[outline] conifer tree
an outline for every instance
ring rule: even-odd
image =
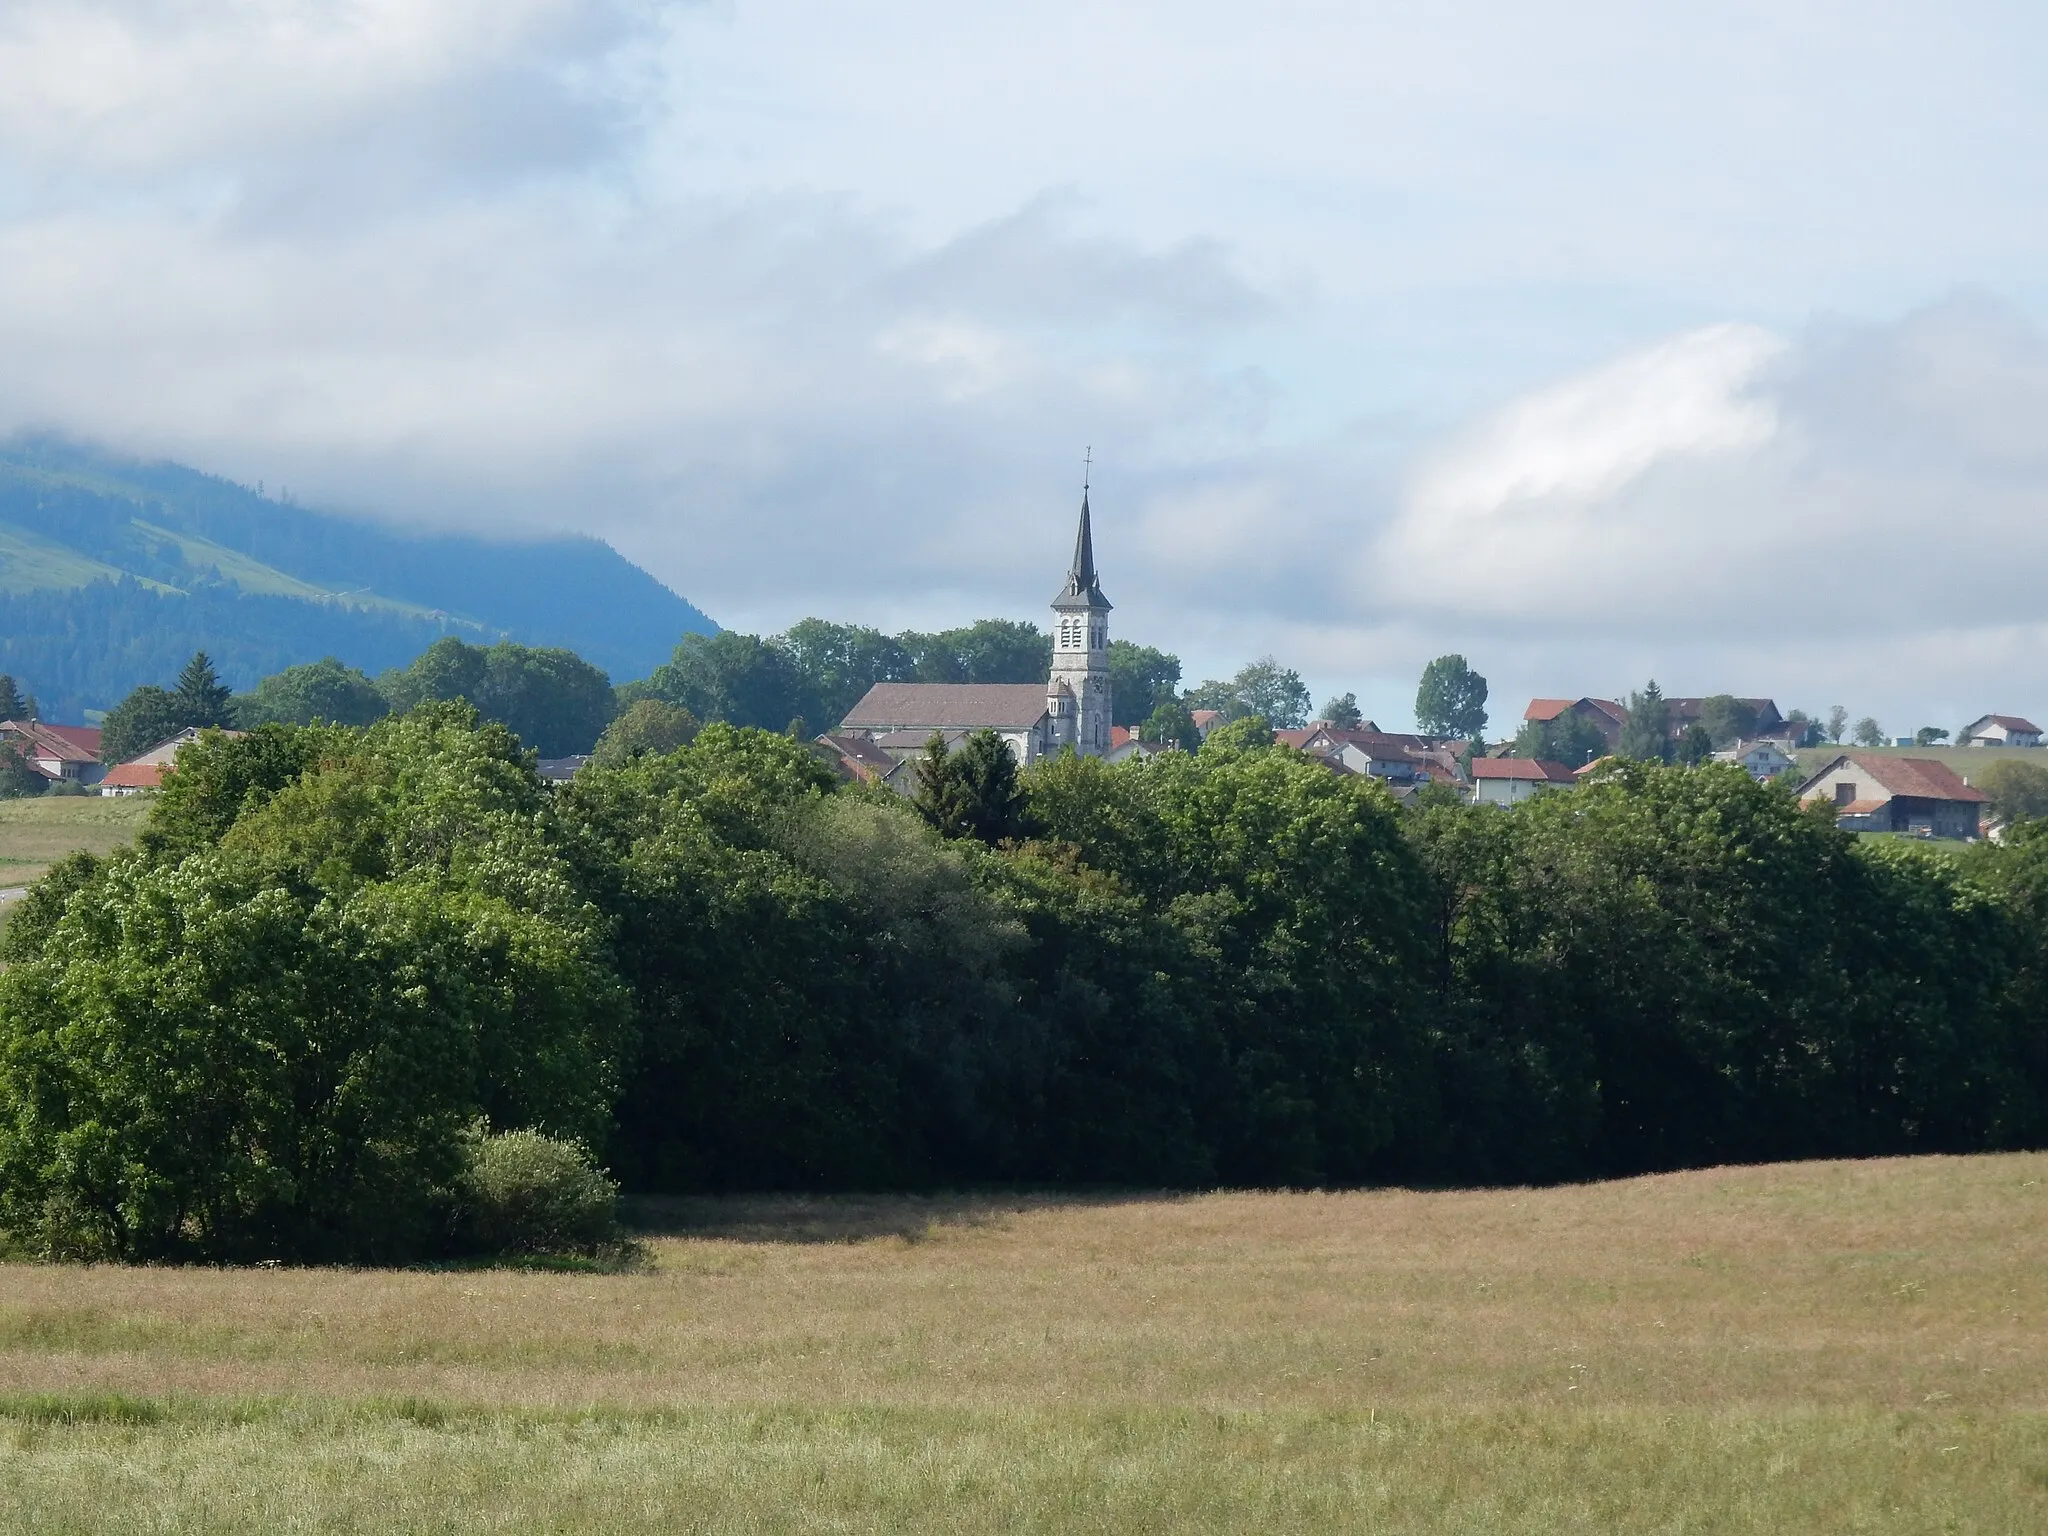
[[[230,721],[231,690],[220,682],[209,658],[204,651],[196,651],[180,673],[174,695],[181,725],[205,727],[227,725]]]

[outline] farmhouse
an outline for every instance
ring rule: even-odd
[[[187,727],[135,757],[108,770],[99,783],[99,793],[104,796],[125,796],[158,789],[183,748],[203,735],[200,727]],[[244,732],[228,730],[220,733],[229,737],[240,737]]]
[[[95,727],[46,725],[40,721],[0,721],[0,741],[19,752],[28,766],[52,781],[69,780],[84,784],[97,783],[102,771],[99,759],[100,729]]]
[[[1835,805],[1838,824],[1848,830],[1958,839],[1978,837],[1985,793],[1971,786],[1945,764],[1933,760],[1854,753],[1837,755],[1798,787],[1801,803],[1824,802]]]
[[[1795,760],[1777,741],[1767,737],[1758,737],[1737,742],[1730,747],[1712,754],[1713,760],[1738,764],[1760,781],[1774,780],[1795,768]]]
[[[952,745],[978,729],[995,730],[1024,767],[1071,746],[1079,755],[1107,757],[1113,748],[1108,650],[1108,615],[1112,606],[1100,589],[1093,556],[1090,508],[1085,488],[1074,553],[1065,584],[1053,601],[1055,654],[1046,684],[949,684],[877,683],[866,693],[833,733],[819,739],[851,766],[845,740],[856,737],[900,764],[921,753],[935,732]],[[891,784],[900,782],[902,775],[886,775]]]
[[[1958,745],[1991,747],[1995,746],[2040,747],[2042,733],[2040,728],[2022,717],[1995,714],[1981,717],[1959,732]]]

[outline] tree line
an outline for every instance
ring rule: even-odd
[[[1199,750],[1114,765],[1069,755],[1021,772],[993,736],[930,759],[915,802],[838,781],[812,749],[786,734],[711,722],[673,749],[628,755],[551,787],[516,734],[465,704],[427,701],[363,727],[267,725],[188,748],[132,849],[66,860],[30,892],[0,941],[0,1228],[25,1251],[125,1259],[400,1261],[442,1251],[483,1148],[510,1134],[585,1150],[636,1190],[911,1188],[967,1184],[1205,1187],[1552,1181],[1757,1159],[2035,1146],[2048,1140],[2048,833],[2032,825],[1956,856],[1859,839],[1734,767],[1624,762],[1509,812],[1428,790],[1406,802],[1279,745],[1256,716],[1216,731]]]

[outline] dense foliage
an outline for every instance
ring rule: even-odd
[[[431,703],[364,728],[267,726],[189,752],[133,850],[64,862],[18,908],[0,977],[0,1228],[32,1250],[125,1258],[402,1259],[470,1243],[591,1246],[611,1188],[579,1145],[643,1190],[916,1186],[963,1182],[1200,1185],[1559,1180],[1739,1160],[2041,1145],[2048,1135],[2048,833],[2023,823],[2004,845],[1939,852],[1856,837],[1736,769],[1615,761],[1579,786],[1504,812],[1428,791],[1409,804],[1281,746],[1257,718],[1222,728],[1201,749],[1116,765],[1064,756],[1019,777],[983,743],[934,762],[918,803],[843,783],[792,737],[713,722],[671,751],[650,740],[549,789],[509,732],[462,705]]]

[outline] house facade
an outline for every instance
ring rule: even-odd
[[[1992,747],[1998,746],[2037,747],[2041,745],[2042,732],[2040,728],[2025,718],[2005,715],[1986,715],[1966,726],[1959,735],[1957,745]]]
[[[187,727],[132,759],[107,769],[97,787],[102,796],[125,796],[158,789],[175,764],[179,751],[212,728]],[[219,733],[232,739],[246,733],[240,731],[224,730]]]
[[[96,727],[47,725],[40,721],[0,721],[0,741],[15,748],[30,767],[52,781],[67,780],[91,786],[99,781],[105,771],[99,757],[101,730]]]
[[[1799,785],[1797,792],[1802,804],[1821,802],[1835,806],[1837,824],[1847,830],[1966,840],[1978,836],[1986,795],[1938,760],[1851,753],[1837,755]]]
[[[878,770],[875,753],[901,765],[922,754],[934,733],[954,747],[970,733],[987,729],[1001,737],[1022,767],[1070,748],[1082,756],[1108,757],[1114,748],[1108,655],[1110,602],[1101,590],[1093,556],[1091,511],[1085,488],[1073,558],[1064,584],[1052,602],[1054,647],[1050,675],[1044,684],[951,684],[877,683],[858,702],[836,730],[818,738],[818,745],[834,753],[845,770],[910,792],[915,776]]]
[[[1795,758],[1777,741],[1766,736],[1739,741],[1729,748],[1712,753],[1712,760],[1737,764],[1759,781],[1774,780],[1792,772],[1796,765]]]
[[[1532,759],[1475,757],[1470,765],[1472,796],[1475,803],[1506,806],[1521,803],[1553,788],[1570,787],[1576,782],[1573,771],[1561,763]]]

